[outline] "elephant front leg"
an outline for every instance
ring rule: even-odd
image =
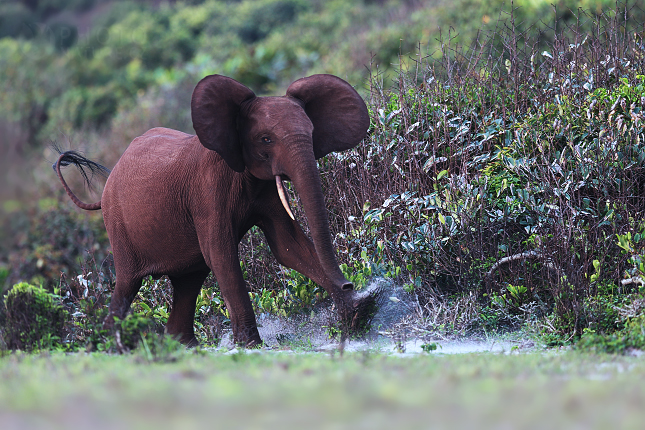
[[[226,305],[228,311],[235,344],[244,346],[248,348],[262,345],[262,341],[259,334],[253,309],[240,266],[236,248],[225,254],[221,253],[214,259],[211,267],[219,285],[221,293]]]

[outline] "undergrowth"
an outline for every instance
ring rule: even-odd
[[[5,323],[1,335],[6,347],[10,349],[19,349],[29,351],[36,349],[47,349],[56,347],[60,345],[66,316],[66,312],[60,302],[59,297],[46,291],[41,287],[36,287],[25,282],[14,285],[4,298],[6,312]]]
[[[374,76],[370,83],[371,134],[364,144],[353,150],[327,157],[321,164],[342,260],[356,262],[371,251],[399,274],[399,281],[417,294],[422,305],[418,325],[431,329],[441,326],[430,322],[457,302],[468,298],[459,331],[506,330],[529,326],[552,345],[571,343],[590,331],[609,336],[637,325],[618,321],[615,308],[642,298],[645,193],[644,146],[645,71],[642,50],[642,24],[628,20],[633,10],[619,4],[614,11],[598,15],[578,11],[575,25],[562,28],[555,24],[539,31],[516,25],[513,13],[490,34],[482,33],[468,49],[445,40],[441,52],[401,60],[401,70],[392,88],[384,77]]]

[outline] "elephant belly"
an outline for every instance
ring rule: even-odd
[[[203,266],[203,258],[194,228],[168,209],[155,211],[141,210],[141,206],[130,204],[130,199],[124,203],[111,205],[110,211],[104,215],[105,222],[115,260],[126,260],[126,265],[141,272],[142,276],[150,275],[179,274],[192,271],[198,266]]]

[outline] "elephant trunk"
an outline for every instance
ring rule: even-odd
[[[287,172],[292,180],[301,201],[308,222],[310,233],[324,273],[334,286],[338,287],[342,290],[353,290],[353,284],[344,277],[338,265],[330,231],[326,207],[322,190],[320,176],[311,145],[310,143],[306,151],[295,158],[298,160],[295,172]]]

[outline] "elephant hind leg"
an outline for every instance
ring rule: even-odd
[[[165,332],[175,337],[183,344],[190,346],[197,346],[198,342],[194,334],[194,319],[196,304],[196,300],[203,284],[210,271],[201,271],[179,276],[169,276],[171,282],[173,287],[173,303],[171,312],[166,327]]]
[[[108,311],[108,315],[104,321],[103,327],[106,329],[111,329],[114,325],[114,318],[124,319],[136,295],[141,287],[143,278],[141,277],[131,277],[119,276],[118,271],[117,274],[116,285],[112,295]]]

